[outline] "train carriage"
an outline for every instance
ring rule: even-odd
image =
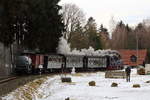
[[[53,54],[45,56],[45,60],[46,58],[45,62],[47,63],[46,69],[50,71],[51,72],[56,72],[56,71],[60,72],[63,66],[61,65],[64,65],[64,59],[65,59],[63,55],[56,54]]]
[[[102,69],[106,69],[107,65],[107,57],[103,56],[87,56],[87,68],[90,69],[95,69],[99,70]]]
[[[33,73],[37,73],[42,69],[43,71],[44,59],[44,55],[40,54],[33,54],[35,55],[30,55],[30,57],[32,60],[32,71]]]
[[[78,71],[81,71],[83,68],[83,60],[84,56],[82,55],[65,55],[65,68],[69,71],[71,71],[72,68],[75,68],[77,72]]]

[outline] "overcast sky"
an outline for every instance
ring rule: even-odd
[[[144,19],[150,18],[150,0],[61,0],[60,4],[68,3],[72,3],[77,5],[77,6],[81,8],[86,15],[86,19],[87,18],[91,16],[95,18],[97,25],[104,24],[105,27],[109,28],[110,24],[110,20],[113,15],[114,19],[118,21],[121,20],[125,23],[128,23],[130,25],[135,25],[140,22]]]

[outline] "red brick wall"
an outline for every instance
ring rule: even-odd
[[[123,60],[123,64],[126,65],[134,66],[139,65],[143,65],[143,62],[145,62],[147,54],[147,50],[137,50],[139,51],[135,50],[118,50],[121,55],[121,56]],[[137,61],[135,62],[133,62],[130,60],[132,55],[135,55],[137,57]],[[138,58],[137,56],[138,53]]]

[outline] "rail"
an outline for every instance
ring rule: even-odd
[[[18,77],[10,77],[0,80],[0,84],[13,80],[17,78]]]

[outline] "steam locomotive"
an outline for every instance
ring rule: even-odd
[[[78,71],[82,71],[99,70],[115,70],[122,69],[122,63],[121,59],[120,54],[115,52],[114,54],[102,55],[84,55],[66,54],[50,54],[32,53],[22,53],[21,55],[17,56],[16,55],[15,64],[15,71],[16,73],[25,72],[30,74],[31,73],[48,72],[61,72],[64,70],[68,72],[70,72],[72,68],[75,68],[77,72]]]

